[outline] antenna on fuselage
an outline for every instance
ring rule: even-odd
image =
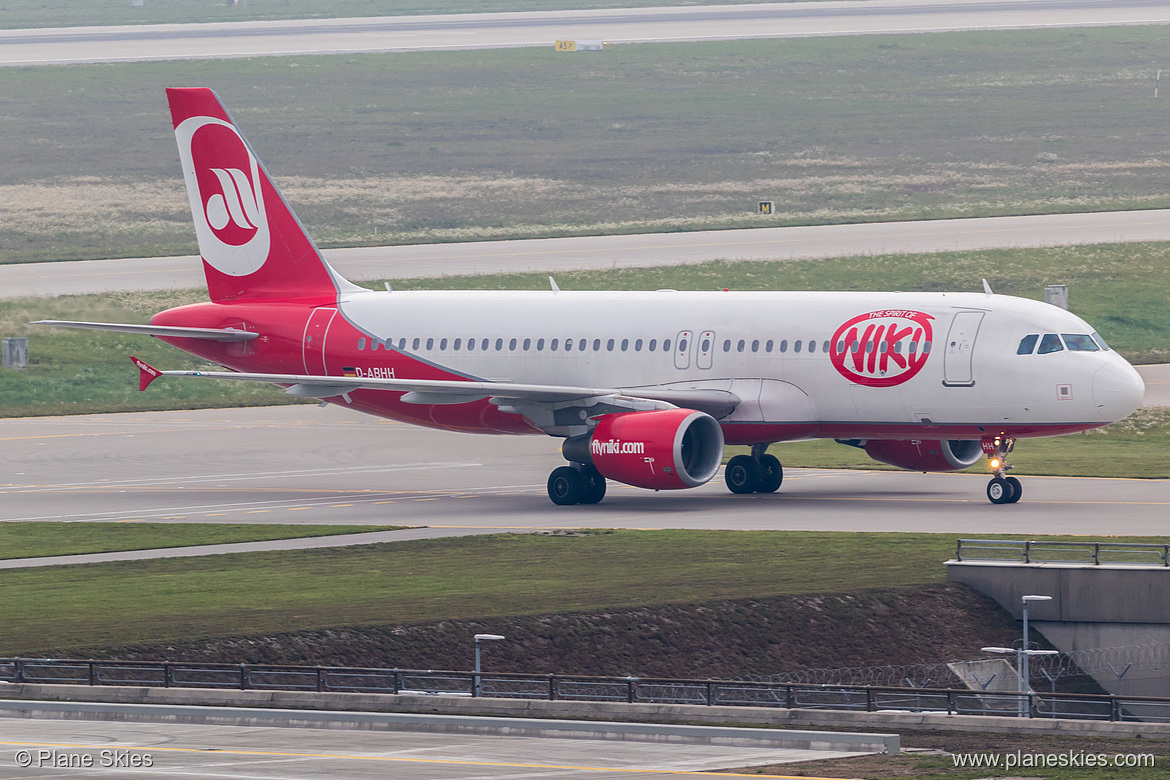
[[[551,275],[548,277],[551,287],[551,289],[554,294],[560,292],[560,289],[554,279]]]
[[[388,292],[393,292],[392,287],[390,282],[386,281],[385,283],[384,281],[385,290]]]
[[[985,278],[982,281],[984,291],[987,296],[992,296],[993,292],[989,284]]]

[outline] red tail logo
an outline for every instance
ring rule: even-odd
[[[856,316],[839,327],[833,336],[830,359],[837,371],[855,384],[873,387],[889,387],[899,385],[913,378],[925,365],[931,350],[932,335],[931,316],[922,312],[899,310],[880,310]]]

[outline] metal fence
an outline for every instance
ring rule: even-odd
[[[972,539],[958,539],[956,557],[958,561],[974,560],[1023,563],[1060,562],[1096,565],[1111,564],[1144,565],[1170,567],[1170,544],[1119,543],[1113,542],[1070,542]]]
[[[319,691],[584,701],[746,706],[805,709],[910,712],[1156,722],[1170,722],[1170,698],[1105,695],[982,692],[953,688],[802,684],[741,681],[493,673],[417,670],[202,663],[1,658],[0,680],[13,683],[146,686],[150,687]]]

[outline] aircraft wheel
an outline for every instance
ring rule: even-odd
[[[994,504],[1002,504],[1011,503],[1014,492],[1011,485],[1006,479],[999,477],[995,477],[989,481],[986,490],[988,499]]]
[[[606,494],[606,480],[594,467],[584,467],[580,472],[582,479],[582,490],[579,504],[595,504],[600,502]]]
[[[1012,477],[1006,477],[1005,481],[1012,490],[1012,495],[1008,502],[1009,503],[1017,503],[1020,499],[1022,495],[1022,485],[1019,479]]]
[[[731,492],[739,494],[748,494],[756,492],[760,483],[760,469],[753,457],[746,455],[739,455],[730,459],[725,469],[725,483]]]
[[[762,493],[772,493],[779,489],[783,480],[783,470],[780,460],[773,455],[765,454],[760,458],[759,465],[760,476],[757,492]]]
[[[547,489],[549,497],[555,504],[564,506],[576,504],[580,502],[585,491],[584,479],[578,470],[569,466],[562,466],[553,470],[548,478]]]

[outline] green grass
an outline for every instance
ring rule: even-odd
[[[399,530],[402,526],[258,524],[156,523],[115,524],[107,523],[11,522],[0,524],[0,559],[9,559],[137,550],[286,539]]]
[[[0,639],[0,656],[46,649],[307,630],[350,625],[405,624],[451,619],[560,613],[646,605],[760,597],[799,593],[834,593],[942,582],[946,576],[942,562],[953,556],[953,535],[857,533],[674,531],[602,531],[566,536],[520,534],[418,541],[355,547],[0,571],[0,603],[5,604],[5,629]]]
[[[1164,103],[1151,98],[1170,30],[1156,26],[619,46],[593,56],[570,56],[543,49],[278,58],[6,69],[0,128],[10,154],[0,172],[0,262],[193,253],[194,244],[163,87],[206,84],[217,89],[314,236],[324,246],[396,243],[1156,207],[1170,206],[1164,183],[1169,165]],[[775,200],[778,214],[766,219],[753,213],[758,200]]]

